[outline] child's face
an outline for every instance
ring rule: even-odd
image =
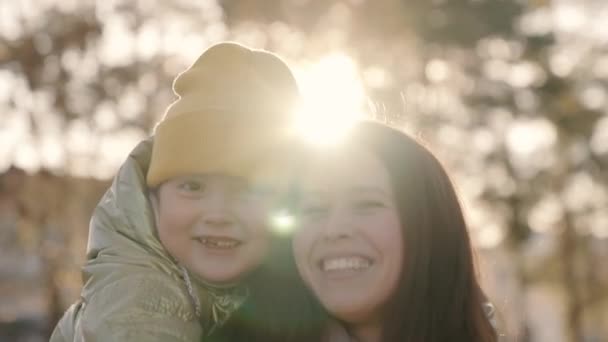
[[[173,178],[161,185],[158,192],[157,213],[157,221],[159,237],[163,245],[172,256],[181,264],[204,280],[219,284],[225,284],[237,281],[260,264],[268,251],[270,243],[270,234],[266,226],[272,200],[267,192],[257,191],[244,180],[226,175],[200,174]]]

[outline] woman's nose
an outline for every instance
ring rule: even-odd
[[[348,212],[345,208],[341,208],[337,207],[330,211],[324,231],[324,235],[325,239],[330,240],[335,240],[340,239],[347,238],[351,237],[352,233],[352,221],[350,216]]]

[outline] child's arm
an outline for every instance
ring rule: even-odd
[[[80,319],[77,324],[74,341],[83,342],[98,342],[161,341],[165,342],[180,341],[198,341],[202,335],[201,326],[195,315],[189,298],[178,282],[163,275],[156,274],[152,270],[149,274],[133,275],[126,277],[106,287],[91,297],[82,310]]]

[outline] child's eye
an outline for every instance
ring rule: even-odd
[[[254,185],[254,186],[246,185],[234,190],[234,194],[237,198],[248,201],[263,201],[269,199],[273,193],[271,189],[267,187]]]
[[[200,181],[196,180],[183,180],[178,186],[179,189],[190,193],[195,193],[193,192],[199,193],[204,191],[204,183]]]
[[[247,189],[246,193],[253,196],[258,197],[271,197],[275,192],[275,191],[271,186],[263,185],[252,185],[247,188]]]
[[[316,218],[321,217],[325,215],[329,212],[329,208],[327,205],[321,204],[311,204],[309,205],[304,205],[300,211],[303,216]]]

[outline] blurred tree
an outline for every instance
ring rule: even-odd
[[[516,270],[519,298],[509,298],[499,284],[492,297],[513,317],[505,331],[520,341],[540,339],[528,303],[534,289],[550,282],[565,298],[566,341],[580,341],[607,334],[604,310],[608,307],[608,271],[599,266],[608,255],[608,174],[608,115],[606,111],[608,75],[608,36],[603,23],[608,17],[608,7],[602,0],[567,1],[447,0],[217,1],[125,1],[117,0],[67,4],[50,1],[29,1],[20,5],[0,4],[5,20],[0,20],[0,84],[5,83],[5,96],[0,90],[0,109],[8,120],[0,120],[0,128],[16,130],[46,155],[58,155],[61,162],[41,161],[55,171],[108,177],[127,151],[117,140],[131,145],[148,131],[171,99],[170,79],[214,40],[233,39],[279,52],[293,62],[312,61],[335,51],[353,56],[376,117],[416,132],[432,143],[450,167],[464,197],[475,242],[484,251],[505,250]],[[20,139],[8,136],[2,140],[17,161],[35,153],[24,148]],[[25,115],[30,119],[26,128],[16,125],[14,118]],[[58,140],[63,152],[48,149],[53,139]]]

